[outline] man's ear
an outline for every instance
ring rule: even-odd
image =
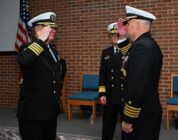
[[[136,31],[139,31],[141,27],[141,22],[140,24],[139,20],[135,20],[135,27]]]

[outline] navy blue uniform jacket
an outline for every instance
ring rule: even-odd
[[[143,34],[138,38],[136,39],[132,45],[130,53],[129,62],[128,88],[126,94],[124,113],[124,121],[134,124],[135,123],[139,130],[150,129],[155,130],[152,128],[155,128],[156,122],[159,122],[160,117],[162,113],[162,109],[160,103],[158,89],[159,82],[161,69],[162,65],[162,57],[163,59],[162,53],[158,45],[149,32]]]
[[[103,95],[107,97],[107,102],[109,102],[112,104],[120,104],[124,101],[125,93],[127,85],[127,75],[128,77],[127,70],[127,65],[129,54],[129,50],[131,46],[131,43],[128,41],[130,40],[126,40],[119,44],[118,43],[119,48],[119,52],[118,55],[114,53],[114,47],[112,46],[103,50],[101,59],[101,63],[99,75],[99,90],[100,96],[104,96]]]
[[[22,73],[22,79],[23,77],[18,105],[17,114],[18,119],[25,120],[48,120],[56,118],[57,115],[59,111],[59,107],[58,102],[61,86],[60,81],[60,62],[58,58],[58,54],[55,48],[51,47],[52,50],[57,61],[55,63],[55,61],[50,52],[47,46],[44,42],[40,40],[36,40],[36,41],[21,46],[20,49],[18,56],[18,62],[19,62]]]

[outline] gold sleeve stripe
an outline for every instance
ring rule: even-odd
[[[140,111],[138,110],[133,110],[127,107],[125,107],[125,111],[126,110],[130,112],[136,113],[140,113]]]
[[[33,51],[36,55],[39,55],[38,48],[36,44],[34,43],[32,43],[28,48]]]
[[[38,56],[39,54],[34,50],[33,46],[31,46],[27,48],[31,49],[30,50]]]
[[[135,110],[134,108],[134,110],[129,108],[127,105],[126,105],[124,109],[124,114],[127,114],[125,115],[132,117],[130,116],[134,117],[132,116],[138,117],[140,113],[140,110]]]
[[[131,43],[128,44],[128,45],[122,48],[121,47],[121,52],[125,55],[131,46]]]
[[[28,48],[37,55],[37,56],[41,54],[44,50],[41,46],[34,42],[34,43],[31,44]]]
[[[131,47],[131,43],[129,43],[129,44],[125,46],[123,48],[119,48],[123,51],[127,50]]]
[[[137,115],[141,114],[140,113],[140,111],[135,111],[127,109],[129,108],[124,108],[124,112],[125,111],[132,114]]]
[[[40,51],[41,52],[44,50],[41,46],[34,42],[34,45],[37,46],[37,47]]]
[[[34,43],[34,47],[35,45],[37,49],[41,52],[44,50],[42,47],[35,42]]]
[[[141,111],[141,108],[137,108],[129,105],[126,103],[125,108],[127,108],[134,111],[139,112]]]
[[[137,116],[141,113],[139,112],[135,112],[125,109],[124,110],[124,111],[134,115],[138,115]]]
[[[124,56],[127,52],[127,49],[126,51],[121,51]]]
[[[105,94],[106,90],[105,86],[99,86],[99,93],[103,93],[104,92]]]
[[[35,47],[39,53],[39,54],[43,52],[44,49],[40,46],[40,48],[38,44],[35,44]]]
[[[138,118],[139,114],[135,114],[130,112],[128,112],[125,110],[124,109],[124,114],[129,117],[134,118]]]
[[[39,56],[40,52],[41,51],[39,51],[37,46],[36,45],[29,47],[34,50]]]

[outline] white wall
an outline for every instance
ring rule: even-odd
[[[19,0],[0,0],[0,52],[13,51],[15,51],[15,44],[17,28],[19,16],[19,12],[20,4]]]

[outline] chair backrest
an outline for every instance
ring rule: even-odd
[[[175,74],[171,74],[171,97],[175,96],[173,95],[178,95],[178,75]]]
[[[98,90],[99,84],[99,75],[95,74],[83,74],[82,83],[82,90],[87,90],[85,89],[92,90]]]

